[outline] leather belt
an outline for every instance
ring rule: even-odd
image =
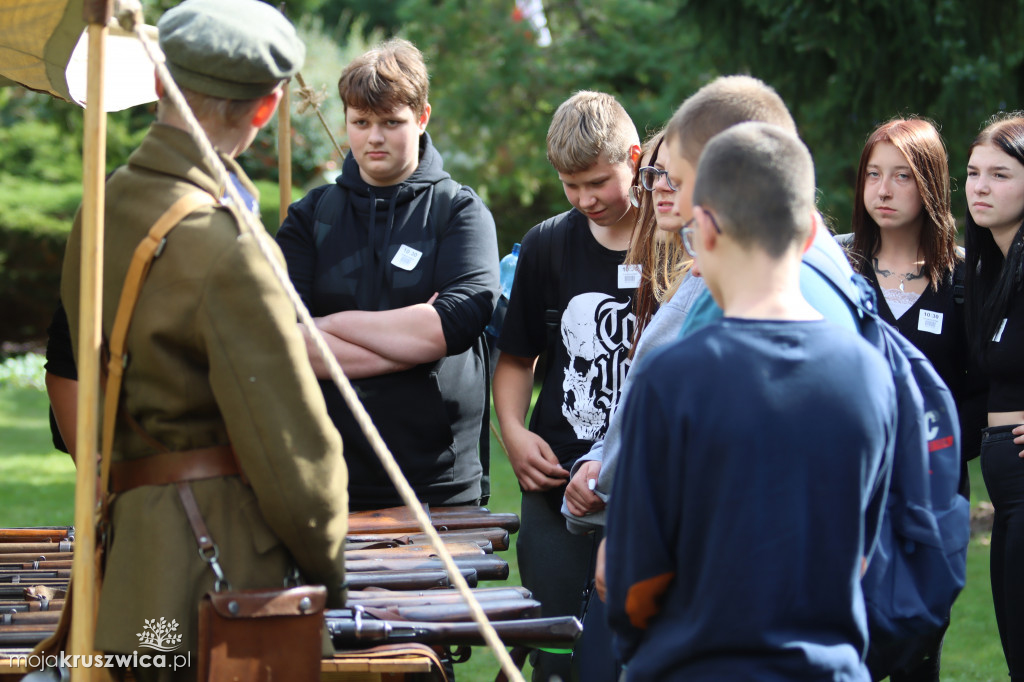
[[[120,493],[146,485],[163,485],[226,476],[236,475],[243,476],[231,445],[224,445],[176,452],[165,452],[137,459],[111,462],[111,488],[113,493]]]

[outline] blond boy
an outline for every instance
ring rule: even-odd
[[[547,152],[573,208],[534,227],[523,238],[519,264],[499,345],[501,353],[494,375],[494,403],[510,460],[523,491],[522,524],[517,546],[523,583],[535,593],[547,615],[578,614],[581,594],[590,578],[596,539],[569,534],[559,510],[569,468],[604,432],[629,366],[628,351],[634,323],[632,300],[639,277],[634,270],[622,265],[636,218],[627,194],[640,147],[635,127],[622,106],[611,95],[583,90],[564,102],[555,113],[547,137]],[[568,679],[569,656],[541,653],[535,663],[535,679],[547,680],[554,673]],[[546,370],[529,428],[525,422],[531,399],[538,357],[544,355]]]

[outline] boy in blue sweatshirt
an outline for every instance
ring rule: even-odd
[[[713,137],[700,158],[693,193],[693,220],[684,228],[683,239],[726,317],[651,355],[638,369],[625,408],[624,446],[631,454],[620,463],[609,508],[607,551],[608,609],[630,680],[869,680],[863,661],[868,629],[859,578],[870,533],[863,514],[871,503],[892,411],[894,389],[890,370],[879,353],[856,334],[826,321],[802,296],[799,284],[800,256],[814,238],[814,170],[809,152],[795,135],[770,124],[743,123]]]

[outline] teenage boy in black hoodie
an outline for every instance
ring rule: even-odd
[[[371,417],[421,501],[434,505],[471,504],[481,499],[482,459],[488,440],[480,435],[487,422],[487,369],[482,336],[498,294],[498,257],[495,227],[491,213],[471,188],[453,183],[426,131],[430,115],[427,72],[420,51],[408,41],[392,38],[361,56],[345,67],[339,82],[350,148],[337,183],[319,187],[291,206],[277,236],[292,280]],[[329,411],[345,442],[351,509],[368,509],[400,505],[401,501],[327,372],[325,363],[303,329],[313,369],[319,377]]]

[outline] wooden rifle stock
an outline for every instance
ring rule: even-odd
[[[58,612],[64,608],[64,599],[43,601],[7,600],[0,601],[0,613],[23,612],[44,612],[49,611]]]
[[[6,544],[0,542],[0,561],[7,563],[21,563],[37,561],[71,561],[73,558],[73,552],[50,552],[45,554],[36,552],[6,552]]]
[[[339,649],[361,648],[391,643],[417,642],[429,645],[460,645],[481,646],[485,644],[477,623],[436,623],[382,620],[373,619],[364,614],[353,614],[343,617],[327,617],[327,628],[335,647]],[[582,632],[582,626],[578,619],[571,616],[491,622],[503,644],[510,646],[524,646],[533,648],[559,646],[572,646]]]
[[[476,542],[486,549],[485,544],[489,542],[493,551],[503,551],[509,549],[509,532],[501,528],[476,528],[474,529],[438,532],[444,543],[459,542]],[[346,537],[346,549],[362,548],[363,544],[392,543],[392,546],[421,545],[429,544],[429,537],[425,534],[373,533],[369,534],[351,534]]]
[[[345,552],[346,561],[365,559],[421,558],[436,556],[436,551],[431,545],[410,545],[393,548],[357,550]],[[446,548],[453,557],[464,556],[482,556],[487,553],[478,545],[474,543],[459,542],[457,543],[446,544]]]
[[[423,558],[401,558],[391,559],[387,558],[346,561],[346,573],[356,573],[370,571],[410,571],[426,569],[444,570],[445,566],[441,558],[425,557]],[[462,569],[475,569],[479,580],[503,580],[508,578],[509,572],[508,563],[503,559],[490,555],[477,556],[468,556],[453,557],[456,566]]]
[[[410,589],[419,590],[440,587],[451,587],[451,582],[447,570],[418,570],[414,571],[373,571],[350,573],[345,575],[350,589],[357,590],[369,587],[388,587],[394,589]],[[476,571],[472,569],[459,569],[463,576],[471,587],[476,586],[478,579]]]
[[[31,528],[0,528],[0,542],[5,543],[17,541],[28,542],[57,542],[68,539],[70,534],[73,539],[73,527],[33,527]]]
[[[485,509],[473,508],[456,508],[451,512],[447,512],[447,508],[436,508],[429,511],[431,523],[437,530],[459,530],[479,528],[501,528],[513,533],[519,530],[519,519],[516,514],[506,513],[492,513]],[[370,511],[354,512],[349,515],[348,530],[349,534],[392,533],[418,533],[422,531],[412,514],[404,507]]]

